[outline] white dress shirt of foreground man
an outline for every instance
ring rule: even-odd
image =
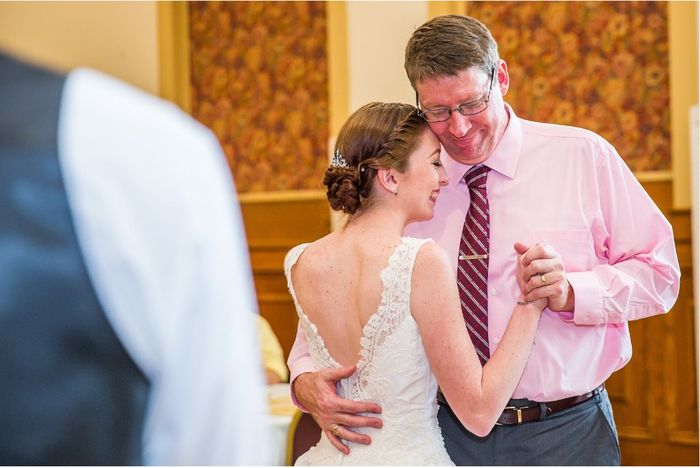
[[[631,359],[632,351],[628,322],[668,312],[678,297],[680,273],[671,226],[608,141],[585,129],[523,120],[503,99],[510,86],[508,69],[489,30],[477,19],[449,14],[428,21],[414,32],[406,47],[405,68],[425,118],[441,143],[449,185],[443,188],[432,220],[407,226],[406,235],[432,238],[449,253],[456,277],[471,269],[459,249],[471,196],[463,176],[471,167],[483,164],[489,168],[486,185],[489,210],[488,289],[487,344],[491,354],[497,348],[518,296],[514,244],[523,257],[522,281],[527,282],[526,299],[547,298],[548,306],[543,313],[529,361],[509,404],[491,434],[479,438],[466,430],[440,397],[439,420],[448,453],[457,465],[615,465],[621,463],[617,432],[604,382]],[[354,373],[354,367],[317,371],[309,358],[303,335],[299,333],[289,358],[293,396],[301,407],[310,412],[339,451],[347,453],[354,443],[372,443],[358,428],[381,426],[381,408],[372,403],[343,400],[335,394],[335,382]],[[465,322],[471,306],[463,303]]]
[[[266,425],[265,393],[255,321],[256,306],[244,232],[234,187],[221,149],[213,133],[173,105],[98,72],[82,68],[60,76],[0,54],[0,232],[0,465],[238,465],[269,464],[271,455]]]

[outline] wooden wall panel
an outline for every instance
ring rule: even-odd
[[[672,215],[681,270],[681,292],[673,314],[668,317],[665,347],[668,351],[665,362],[670,364],[663,367],[663,381],[669,383],[664,387],[673,391],[666,391],[668,414],[666,425],[669,442],[674,445],[691,446],[695,451],[694,465],[698,463],[697,453],[698,441],[698,407],[697,396],[693,389],[697,388],[694,354],[696,349],[694,332],[695,328],[692,257],[689,212],[681,211]]]
[[[629,323],[633,345],[633,358],[627,366],[614,374],[606,384],[610,395],[620,438],[623,465],[698,465],[698,416],[696,382],[696,371],[692,277],[692,258],[690,250],[690,214],[688,210],[672,211],[672,188],[671,181],[645,181],[644,187],[673,225],[682,278],[678,301],[672,310],[666,315],[654,317]]]

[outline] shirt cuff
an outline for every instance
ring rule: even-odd
[[[294,368],[290,376],[290,392],[292,401],[295,406],[304,412],[308,412],[300,403],[297,399],[295,395],[294,388],[294,382],[299,375],[310,372],[314,372],[317,370],[310,359],[304,359],[306,360],[301,360],[295,364]]]
[[[574,313],[560,314],[562,320],[581,325],[599,325],[605,323],[605,318],[603,310],[603,290],[597,279],[596,275],[591,272],[572,272],[567,274],[567,279],[571,285],[575,295]]]

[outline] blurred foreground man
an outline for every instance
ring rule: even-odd
[[[255,305],[246,244],[236,197],[219,145],[212,133],[173,106],[98,72],[82,69],[63,76],[32,67],[0,53],[0,214],[0,465],[245,465],[269,463],[262,374],[255,324]]]

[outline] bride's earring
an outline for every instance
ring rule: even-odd
[[[389,193],[393,193],[396,197],[398,194],[398,190],[399,182],[393,169],[378,168],[376,177],[384,190],[385,190]]]

